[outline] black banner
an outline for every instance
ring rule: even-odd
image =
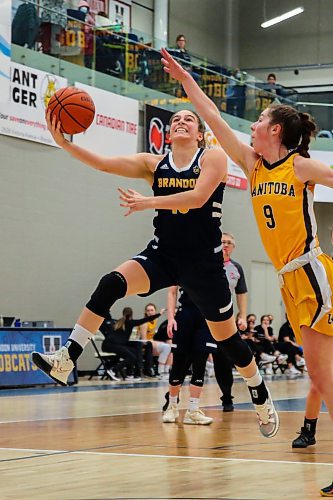
[[[169,122],[173,112],[149,105],[145,105],[145,125],[146,129],[145,133],[146,141],[146,152],[154,154],[164,155],[171,150],[170,133],[170,127]]]

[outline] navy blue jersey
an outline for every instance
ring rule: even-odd
[[[220,183],[207,202],[200,208],[182,211],[165,209],[158,209],[153,222],[156,247],[170,250],[175,249],[177,253],[184,252],[196,253],[196,250],[216,253],[221,250],[221,224],[223,195],[226,183]],[[162,159],[157,166],[154,173],[153,191],[155,196],[166,196],[194,189],[201,172],[200,160],[205,149],[198,149],[188,167],[180,169],[175,166],[171,152]]]

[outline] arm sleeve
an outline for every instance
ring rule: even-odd
[[[236,294],[240,294],[247,293],[247,287],[244,272],[242,266],[237,262],[233,261],[234,264],[238,271],[240,276],[236,286],[235,291]]]

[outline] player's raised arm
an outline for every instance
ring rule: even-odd
[[[318,160],[310,158],[305,158],[301,156],[297,156],[294,161],[295,167],[295,173],[298,179],[305,183],[314,184],[320,184],[329,187],[333,188],[333,169],[329,167],[329,166]]]
[[[189,73],[181,67],[165,49],[161,49],[163,69],[174,78],[180,81],[184,88],[187,95],[191,100],[197,111],[208,124],[212,130],[222,147],[230,158],[237,164],[247,173],[251,172],[257,157],[252,147],[241,142],[227,123],[223,120],[217,107],[206,95],[200,88]]]
[[[56,123],[56,119],[50,120],[50,112],[46,116],[47,126],[55,142],[72,156],[80,161],[93,168],[104,172],[131,178],[141,178],[146,180],[150,185],[152,182],[152,177],[155,166],[161,157],[147,153],[141,153],[125,156],[117,156],[109,157],[100,155],[74,144],[66,139],[61,131],[61,122]]]
[[[194,189],[172,195],[147,197],[142,195],[136,191],[130,189],[126,191],[119,188],[121,202],[120,206],[128,209],[125,215],[129,215],[134,212],[141,211],[148,209],[187,210],[200,208],[204,205],[221,182],[226,182],[227,174],[227,158],[225,154],[221,149],[216,150],[206,150],[202,160],[202,171],[200,176],[196,183]]]

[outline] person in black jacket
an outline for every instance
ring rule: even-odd
[[[123,310],[122,317],[111,326],[109,317],[105,319],[100,328],[101,333],[106,337],[101,346],[104,352],[112,352],[119,355],[122,359],[114,369],[126,379],[133,378],[137,380],[141,379],[142,373],[151,374],[151,370],[153,362],[152,349],[152,345],[150,341],[145,344],[145,365],[143,370],[143,356],[142,349],[143,343],[139,341],[129,341],[134,327],[139,326],[143,324],[159,317],[160,313],[150,317],[145,317],[141,319],[133,319],[133,309],[126,306]],[[126,368],[126,376],[123,369]]]
[[[38,37],[41,20],[38,16],[36,7],[34,5],[26,3],[22,3],[18,8],[13,19],[12,24],[12,43],[20,46],[25,47],[32,49]]]

